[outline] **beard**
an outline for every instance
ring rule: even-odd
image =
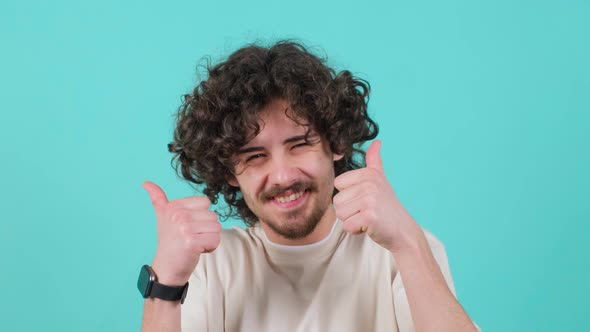
[[[306,216],[304,211],[294,211],[287,213],[285,222],[278,222],[272,219],[263,220],[261,217],[260,221],[263,222],[276,233],[287,239],[294,240],[304,238],[313,232],[321,220],[327,209],[320,206],[317,198],[312,201],[312,211]]]
[[[331,196],[332,192],[328,192],[326,197],[321,197],[316,183],[312,182],[297,182],[292,185],[287,187],[274,187],[262,193],[257,201],[263,203],[259,205],[255,204],[246,196],[244,196],[246,203],[262,223],[266,224],[273,232],[289,240],[295,240],[304,238],[313,232],[327,211],[331,203]],[[287,190],[291,190],[296,192],[305,191],[308,196],[306,204],[295,210],[283,213],[279,216],[273,215],[263,207],[266,204],[271,204],[272,198]]]

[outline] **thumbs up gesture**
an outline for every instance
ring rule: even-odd
[[[387,180],[383,167],[380,153],[381,143],[378,139],[371,143],[366,153],[366,167],[346,172],[335,178],[334,186],[340,191],[333,199],[336,215],[344,224],[344,230],[354,234],[366,232],[373,241],[393,252],[400,242],[403,230],[407,228],[412,228],[417,224],[398,200],[392,187]]]
[[[160,282],[169,285],[184,285],[197,265],[201,254],[215,250],[220,242],[220,233],[222,228],[215,213],[209,210],[210,202],[206,197],[195,196],[169,201],[164,192],[159,186],[146,180],[142,185],[149,195],[157,217],[157,223],[158,245],[152,266]]]

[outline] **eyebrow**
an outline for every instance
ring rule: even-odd
[[[252,146],[254,147],[250,147],[239,149],[237,153],[238,154],[242,154],[252,152],[260,151],[264,150],[264,147],[260,146]],[[306,135],[297,135],[299,136],[295,136],[285,139],[282,144],[286,144],[299,141],[305,139]],[[312,136],[314,135],[309,135]]]

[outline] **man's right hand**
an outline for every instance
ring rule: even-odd
[[[222,228],[216,213],[209,210],[210,202],[207,197],[195,196],[169,201],[163,190],[157,185],[146,180],[142,185],[149,195],[157,217],[157,226],[158,244],[152,267],[158,278],[158,282],[168,285],[184,285],[197,265],[200,255],[215,250],[220,242],[220,233]]]

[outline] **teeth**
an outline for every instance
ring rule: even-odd
[[[299,193],[290,194],[292,195],[286,196],[276,197],[276,200],[280,202],[281,203],[285,203],[290,202],[297,199],[302,196],[302,192],[297,192]]]

